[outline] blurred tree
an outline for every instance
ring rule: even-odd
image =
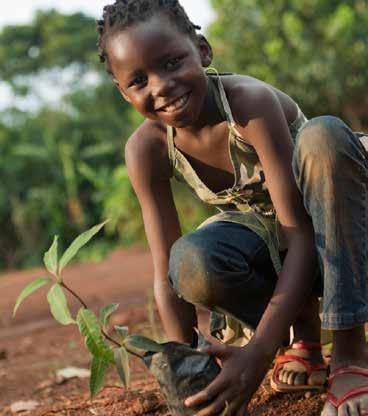
[[[309,117],[329,113],[343,117],[356,131],[368,127],[368,0],[362,0],[272,0],[211,0],[217,16],[209,31],[209,37],[214,47],[217,64],[222,69],[251,75],[274,85],[287,93],[297,101]]]
[[[59,233],[63,236],[62,244],[67,245],[80,230],[99,221],[102,214],[102,207],[95,206],[92,199],[93,185],[78,172],[78,165],[82,160],[97,171],[103,168],[110,173],[122,163],[122,146],[134,127],[130,108],[121,98],[97,59],[95,20],[81,13],[66,16],[52,9],[51,11],[39,11],[31,24],[5,27],[0,34],[0,78],[12,89],[14,96],[12,103],[25,102],[23,111],[16,107],[4,109],[0,116],[0,174],[3,179],[0,194],[0,222],[5,233],[0,236],[0,267],[39,264],[42,252],[49,243],[50,234]]]
[[[55,10],[38,11],[30,24],[6,26],[0,34],[0,59],[2,63],[0,67],[0,76],[4,81],[14,82],[22,76],[28,76],[46,69],[61,68],[76,64],[87,70],[97,66],[95,19],[80,13],[69,15],[62,14]]]
[[[112,219],[107,229],[107,237],[102,241],[97,240],[90,247],[94,257],[99,250],[104,252],[118,243],[127,244],[144,240],[144,229],[138,203],[123,165],[123,147],[126,140],[142,119],[121,97],[97,58],[95,24],[94,19],[81,13],[66,15],[53,10],[38,12],[30,24],[5,27],[0,33],[0,79],[10,88],[14,95],[11,106],[0,112],[0,176],[2,180],[0,190],[0,268],[39,265],[42,253],[50,243],[50,235],[61,234],[60,244],[65,247],[83,228],[87,228],[107,217]],[[185,216],[184,231],[188,230],[206,217],[206,212],[180,191],[176,192],[180,212]]]

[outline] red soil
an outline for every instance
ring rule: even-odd
[[[44,275],[43,268],[29,271],[15,272],[0,275],[0,416],[12,415],[10,405],[16,401],[36,400],[40,405],[34,410],[21,413],[21,415],[88,416],[94,415],[103,416],[117,415],[126,416],[158,416],[169,415],[156,382],[141,363],[136,359],[132,359],[132,386],[128,391],[122,387],[113,369],[108,372],[104,388],[92,403],[89,399],[88,379],[71,379],[61,384],[56,383],[55,370],[67,367],[89,368],[90,356],[76,327],[72,326],[63,327],[56,323],[51,316],[46,298],[47,289],[43,288],[29,297],[20,307],[15,320],[11,317],[16,298],[24,286],[37,277]],[[131,332],[152,333],[152,329],[149,323],[149,309],[153,307],[151,299],[152,273],[151,259],[147,252],[138,248],[127,250],[120,250],[113,253],[101,263],[87,263],[70,266],[65,273],[65,282],[82,297],[90,308],[97,312],[101,306],[116,302],[121,304],[119,310],[112,319],[117,323],[129,326]],[[283,395],[272,392],[266,379],[251,402],[251,416],[316,416],[320,414],[323,404],[323,398],[320,394],[306,399],[303,395]],[[206,333],[207,312],[200,311],[200,319],[202,330]],[[73,314],[79,307],[78,302],[68,296],[68,301]]]

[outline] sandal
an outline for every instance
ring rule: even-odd
[[[363,394],[368,394],[368,385],[352,389],[343,395],[339,399],[332,393],[328,390],[327,396],[327,400],[336,410],[344,403],[351,398],[359,396]],[[355,366],[345,366],[337,369],[330,374],[328,381],[328,387],[330,388],[335,377],[339,375],[346,374],[354,374],[363,376],[368,377],[368,369]],[[368,416],[368,409],[361,413],[361,416]]]
[[[278,376],[280,371],[286,363],[297,362],[303,365],[306,371],[308,378],[315,372],[323,370],[328,371],[328,366],[325,364],[318,364],[312,365],[307,359],[291,354],[285,354],[277,357],[275,361],[275,365],[272,372],[271,379],[271,385],[272,389],[278,392],[284,393],[309,390],[314,391],[323,391],[325,388],[325,383],[320,385],[291,385],[279,381]],[[321,350],[321,344],[309,342],[299,341],[300,342],[293,343],[289,349],[300,350],[305,350],[309,351],[314,350]]]

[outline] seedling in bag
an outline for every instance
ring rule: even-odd
[[[172,342],[164,343],[158,343],[146,337],[139,335],[129,335],[127,327],[115,326],[112,334],[108,335],[105,330],[111,316],[118,308],[119,304],[110,304],[101,309],[98,317],[74,291],[63,280],[62,271],[76,255],[78,251],[96,235],[108,221],[106,221],[93,227],[76,238],[59,258],[58,251],[58,239],[56,235],[51,246],[44,256],[44,263],[49,275],[35,280],[25,287],[18,297],[14,308],[13,317],[25,298],[38,289],[48,284],[51,285],[47,297],[51,312],[54,318],[63,325],[76,324],[84,338],[85,344],[92,356],[91,367],[90,387],[91,399],[95,397],[103,386],[106,370],[111,365],[115,367],[124,387],[129,388],[130,377],[129,354],[134,355],[142,359],[150,370],[158,380],[171,412],[175,416],[192,416],[196,412],[185,407],[183,403],[185,398],[203,389],[215,378],[220,371],[218,364],[212,357],[187,345]],[[68,291],[72,295],[80,302],[82,306],[74,319],[69,309],[64,291]],[[220,415],[226,415],[227,408]]]

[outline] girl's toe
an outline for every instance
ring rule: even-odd
[[[282,374],[283,370],[282,369],[277,373],[277,377],[276,377],[279,382],[282,382]]]
[[[337,416],[337,412],[336,411],[332,405],[328,403],[326,403],[322,411],[321,416]]]
[[[282,369],[279,374],[279,380],[280,382],[284,382],[286,371],[285,369]]]
[[[297,373],[295,377],[294,384],[297,386],[305,385],[307,380],[307,376],[306,373]]]
[[[295,379],[298,373],[292,372],[290,372],[288,376],[287,383],[290,385],[294,385],[295,383]]]
[[[339,416],[356,416],[356,413],[352,414],[350,410],[350,406],[347,404],[342,404],[339,408],[337,414]]]
[[[285,370],[283,373],[282,380],[283,383],[287,383],[288,377],[289,372]]]
[[[314,386],[320,386],[325,384],[326,383],[327,373],[326,375],[326,370],[320,370],[322,371],[317,371],[311,374],[308,380],[308,384]]]

